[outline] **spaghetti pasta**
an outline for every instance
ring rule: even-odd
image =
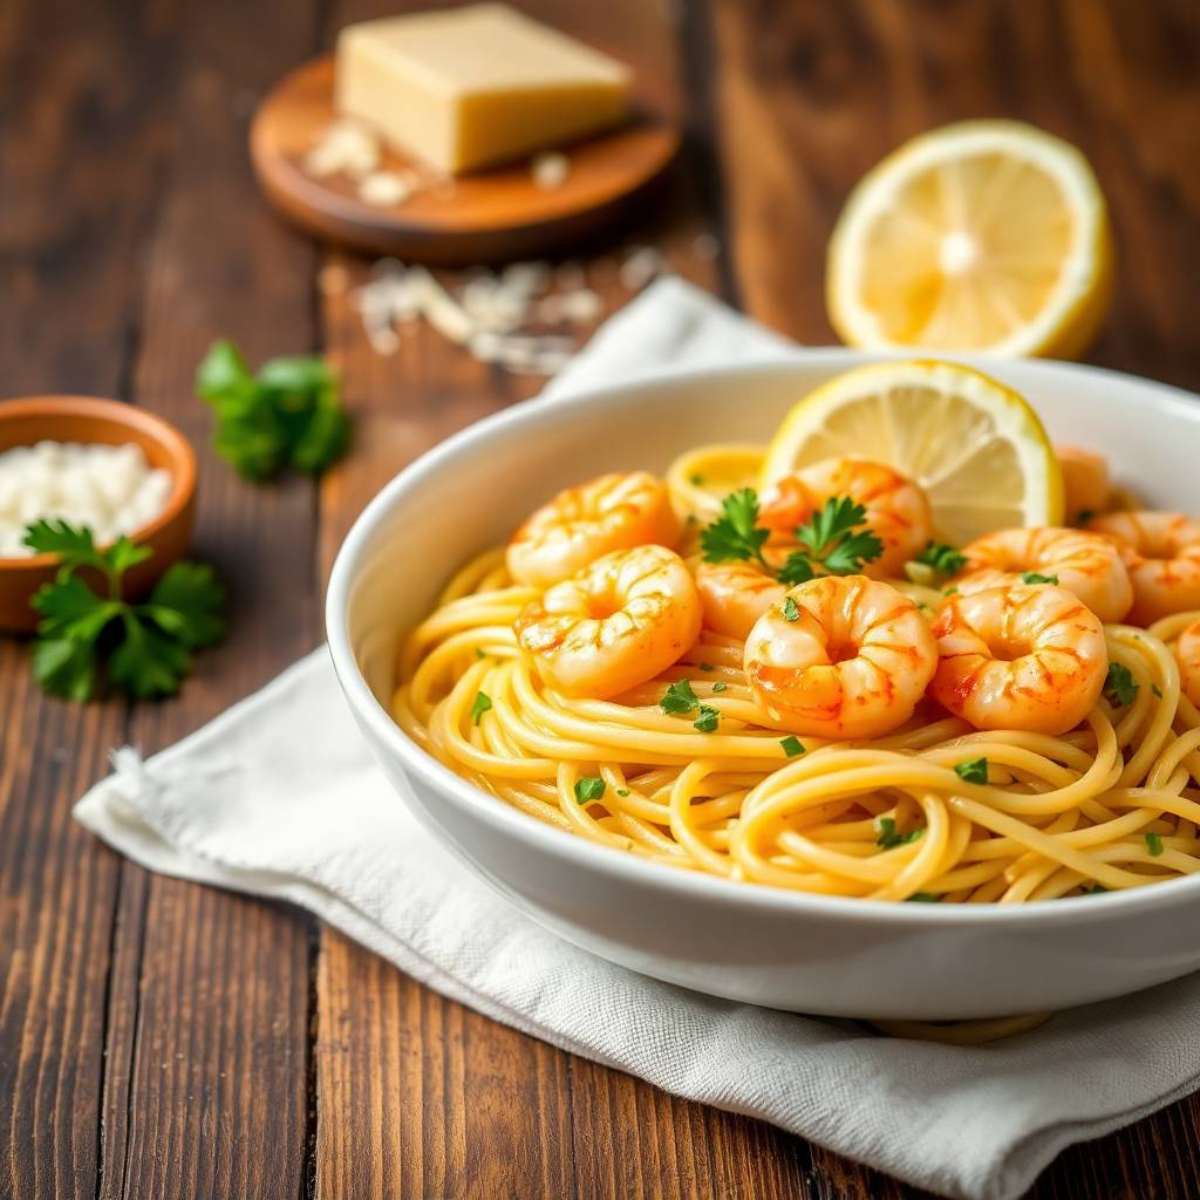
[[[743,642],[708,631],[667,670],[612,699],[569,698],[552,691],[517,645],[513,623],[540,590],[513,584],[498,548],[468,563],[447,585],[434,611],[410,634],[402,650],[392,712],[405,733],[460,776],[538,820],[578,836],[678,868],[804,892],[880,900],[1011,904],[1144,886],[1200,870],[1200,711],[1183,694],[1172,644],[1200,613],[1173,615],[1146,629],[1120,624],[1104,626],[1109,660],[1129,673],[1125,701],[1103,695],[1079,725],[1060,737],[1011,729],[980,731],[925,700],[911,719],[885,737],[836,743],[774,727],[755,700],[742,669]],[[713,512],[703,479],[741,480],[755,465],[752,447],[699,450],[676,462],[666,476],[677,508],[706,521]],[[942,599],[937,589],[897,584],[926,610]],[[663,707],[669,689],[690,698],[685,713]]]

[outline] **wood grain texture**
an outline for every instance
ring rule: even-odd
[[[54,55],[44,53],[60,18],[45,5],[14,3],[0,7],[0,251],[0,350],[6,395],[52,390],[118,393],[127,368],[129,312],[139,286],[138,257],[169,125],[156,108],[174,34],[148,29],[127,11],[92,5],[77,13],[76,40]],[[0,1198],[94,1194],[100,1168],[100,1110],[111,941],[120,888],[121,862],[70,820],[70,804],[105,768],[105,751],[124,737],[125,709],[118,701],[81,708],[46,699],[31,681],[24,642],[0,642]],[[128,164],[120,173],[110,169],[115,159]]]
[[[142,291],[130,313],[134,331],[129,393],[134,401],[168,417],[189,434],[201,457],[195,554],[213,563],[230,589],[231,631],[223,645],[198,657],[197,669],[178,698],[132,710],[127,738],[146,753],[170,744],[265,682],[320,639],[314,569],[312,484],[296,479],[268,489],[244,483],[209,451],[210,416],[191,391],[196,363],[217,336],[232,336],[251,360],[314,348],[312,247],[283,230],[260,206],[244,153],[245,126],[255,98],[289,63],[311,51],[316,9],[293,3],[290,22],[268,41],[251,38],[240,6],[191,6],[178,18],[179,50],[170,99],[171,148],[145,251]],[[101,1194],[108,1197],[301,1195],[303,1185],[307,1121],[309,922],[301,913],[144,873],[126,863],[113,942],[113,992],[109,1007]]]

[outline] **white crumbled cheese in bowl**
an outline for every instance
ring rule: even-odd
[[[38,519],[60,519],[77,526],[88,526],[98,544],[105,544],[144,527],[163,512],[174,484],[170,472],[151,467],[140,447],[132,442],[120,445],[67,443],[45,441],[0,452],[0,557],[26,557],[33,553],[21,543],[27,526]]]

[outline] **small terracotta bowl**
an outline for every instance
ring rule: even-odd
[[[126,574],[124,591],[128,599],[144,595],[162,573],[186,551],[192,534],[197,471],[195,454],[184,435],[161,418],[127,403],[93,397],[49,395],[0,401],[0,451],[44,441],[139,445],[151,466],[169,471],[174,484],[159,517],[132,533],[132,541],[152,547],[155,554]],[[0,556],[0,629],[11,632],[29,632],[35,629],[38,618],[29,601],[41,585],[52,580],[58,565],[57,556],[45,554],[19,558]]]

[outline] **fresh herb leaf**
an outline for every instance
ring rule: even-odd
[[[882,849],[888,849],[913,842],[922,836],[925,828],[919,827],[902,834],[898,832],[894,818],[886,817],[880,817],[877,822],[878,831],[875,844]]]
[[[962,762],[955,765],[954,772],[965,782],[976,784],[988,784],[988,761],[986,757],[981,757],[975,759]]]
[[[1163,697],[1163,693],[1160,687],[1156,683],[1152,683],[1151,687],[1152,693],[1155,697],[1160,699]]]
[[[223,589],[208,566],[179,562],[164,572],[145,603],[132,604],[121,598],[124,573],[149,557],[152,551],[123,537],[104,549],[97,548],[90,530],[62,522],[38,521],[27,528],[24,542],[38,552],[57,554],[62,562],[54,581],[42,586],[30,601],[40,617],[32,661],[33,677],[50,694],[79,701],[93,697],[99,684],[102,665],[107,665],[107,680],[131,696],[142,698],[174,694],[192,667],[191,651],[213,643],[224,634]],[[76,574],[81,568],[101,574],[106,582],[105,594],[96,593],[83,576]]]
[[[717,729],[719,722],[719,711],[714,707],[701,703],[699,707],[699,714],[693,725],[699,732],[710,733]]]
[[[196,394],[213,408],[217,421],[214,442],[217,452],[245,477],[256,481],[272,477],[287,467],[316,474],[342,454],[348,442],[349,422],[340,402],[337,376],[319,357],[291,356],[267,361],[255,376],[231,341],[215,342],[197,369]]]
[[[1031,571],[1026,571],[1021,574],[1022,582],[1028,585],[1047,584],[1058,585],[1060,578],[1056,575],[1049,575]]]
[[[907,902],[934,903],[938,903],[942,898],[938,895],[930,892],[918,891],[907,897]]]
[[[627,789],[616,789],[616,794],[620,797],[624,798],[630,796],[630,791]]]
[[[721,693],[727,690],[727,684],[723,681],[713,682],[712,689],[714,693]]]
[[[799,551],[793,551],[778,572],[779,581],[790,586],[809,581],[815,577],[815,572],[807,555]]]
[[[702,530],[700,537],[703,560],[709,562],[718,562],[754,559],[766,566],[761,550],[769,535],[768,530],[757,527],[759,509],[757,493],[751,488],[745,488],[727,495],[722,502],[722,516]]]
[[[947,597],[959,594],[959,590],[957,586],[951,586],[943,589],[942,594]]]
[[[809,559],[815,559],[828,573],[840,575],[851,574],[861,571],[863,564],[879,557],[883,551],[883,542],[871,530],[853,531],[866,523],[866,509],[846,495],[831,498],[807,522],[796,530],[797,541],[807,548]]]
[[[478,725],[484,713],[492,709],[493,705],[491,698],[482,691],[478,691],[472,705],[470,716],[473,724]]]
[[[157,582],[147,602],[137,610],[139,614],[155,622],[162,631],[174,637],[187,649],[196,649],[214,644],[224,636],[226,625],[222,612],[226,592],[209,565],[188,562],[178,562],[170,567]]]
[[[782,609],[785,620],[789,622],[794,622],[798,621],[800,616],[799,609],[794,598],[789,595],[785,597]]]
[[[1133,701],[1139,689],[1139,685],[1134,678],[1131,671],[1122,664],[1114,662],[1109,664],[1103,694],[1110,703],[1116,707],[1125,707]]]
[[[678,715],[689,714],[696,708],[699,702],[688,680],[683,679],[669,685],[659,705],[664,713]]]
[[[191,657],[186,647],[176,638],[159,632],[139,618],[135,611],[127,610],[122,613],[124,637],[108,659],[108,679],[136,698],[149,698],[174,694],[191,668]]]
[[[790,735],[780,740],[780,744],[788,758],[802,755],[806,753],[806,749],[800,741],[794,736]]]
[[[704,476],[698,473],[694,473],[689,478],[689,482],[694,486],[698,487],[704,485]]]
[[[699,664],[701,670],[707,672],[711,672],[714,668],[713,664],[706,663]]]
[[[574,785],[574,793],[578,803],[585,804],[602,798],[605,792],[606,785],[601,777],[581,777]]]
[[[1108,889],[1102,885],[1097,884],[1083,889],[1081,895],[1094,895],[1108,892]]]
[[[1164,845],[1161,835],[1155,832],[1147,832],[1144,836],[1149,854],[1153,857],[1161,856],[1164,850]]]
[[[933,568],[936,572],[946,575],[954,575],[967,564],[968,557],[952,545],[936,542],[931,540],[915,559],[917,563]]]

